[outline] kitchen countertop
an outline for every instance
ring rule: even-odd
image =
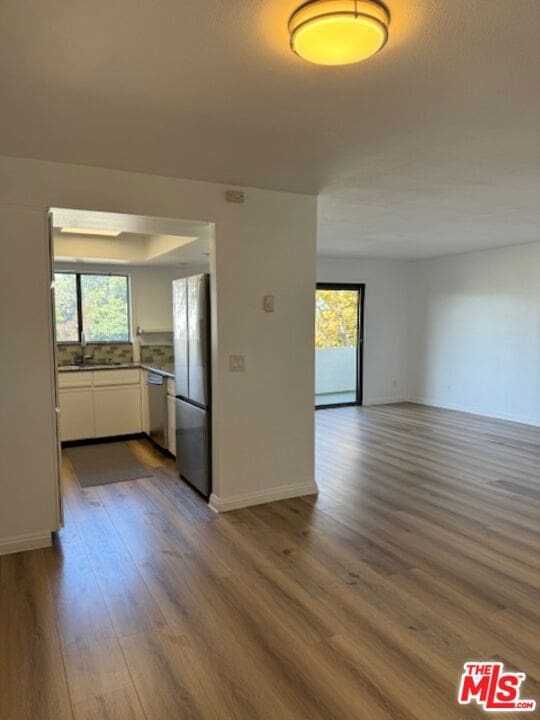
[[[141,368],[167,377],[174,378],[175,376],[174,367],[171,365],[167,365],[157,366],[145,363],[140,363]]]
[[[73,372],[90,371],[113,370],[140,368],[160,374],[166,377],[174,378],[174,368],[170,365],[158,366],[140,362],[138,363],[106,364],[87,365],[83,366],[73,365],[58,366],[58,372]]]

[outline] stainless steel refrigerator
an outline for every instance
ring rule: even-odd
[[[174,354],[176,393],[176,456],[179,475],[208,499],[211,492],[211,382],[210,337],[210,308],[209,275],[203,274],[173,281]]]

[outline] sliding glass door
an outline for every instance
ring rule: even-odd
[[[332,407],[346,405],[360,405],[362,401],[362,353],[364,285],[318,284],[316,292],[315,362],[316,368],[315,407]]]

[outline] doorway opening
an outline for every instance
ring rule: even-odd
[[[153,477],[155,468],[182,480],[208,499],[211,492],[210,323],[210,250],[214,229],[211,223],[93,211],[51,208],[50,221],[52,323],[55,354],[56,399],[60,464],[78,488],[94,487],[129,480]],[[181,394],[183,406],[196,406],[197,421],[179,412]],[[189,357],[185,352],[185,340],[189,330]],[[179,293],[187,302],[177,302]]]
[[[365,284],[318,283],[316,287],[315,352],[315,405],[317,409],[357,405],[362,405],[363,389],[363,349]]]

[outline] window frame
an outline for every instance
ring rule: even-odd
[[[351,402],[317,405],[315,401],[315,411],[320,410],[353,406],[363,406],[364,402],[364,352],[365,330],[365,307],[366,283],[346,283],[316,282],[315,297],[318,290],[354,291],[358,293],[358,302],[356,323],[357,335],[356,380],[356,400]]]
[[[131,278],[129,274],[125,273],[97,272],[88,271],[84,272],[67,270],[58,270],[54,269],[54,275],[74,275],[76,283],[77,314],[78,332],[78,340],[73,340],[57,341],[57,345],[80,345],[82,341],[83,325],[82,291],[81,278],[83,276],[121,277],[126,279],[127,289],[127,312],[128,338],[125,340],[103,340],[97,341],[91,340],[87,340],[87,344],[98,345],[125,344],[132,343],[132,316],[131,312],[132,308]],[[55,319],[55,331],[57,331]]]

